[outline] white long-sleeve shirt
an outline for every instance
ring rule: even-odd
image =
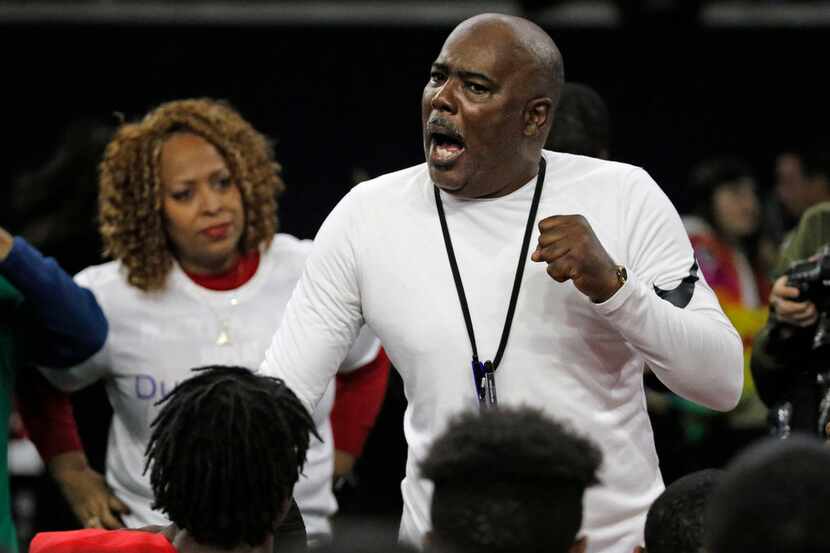
[[[583,531],[588,535],[589,551],[629,552],[641,541],[646,510],[663,488],[641,379],[645,362],[673,392],[712,408],[726,410],[736,405],[742,386],[742,348],[739,336],[724,315],[712,291],[701,277],[684,309],[659,298],[652,286],[671,291],[689,274],[694,262],[691,245],[673,205],[644,170],[624,164],[546,151],[547,171],[536,222],[554,214],[583,214],[612,258],[627,268],[628,282],[604,304],[594,304],[569,282],[559,284],[546,274],[546,265],[528,260],[507,347],[496,377],[499,403],[534,405],[596,440],[604,454],[599,486],[587,491]],[[312,253],[262,365],[262,371],[282,377],[309,406],[319,400],[364,320],[375,331],[402,377],[408,402],[403,425],[409,448],[403,499],[402,537],[417,543],[429,527],[430,486],[419,477],[418,464],[451,415],[478,405],[470,365],[471,349],[446,253],[427,167],[422,164],[357,185],[338,205],[321,228]],[[442,193],[446,216],[469,305],[481,360],[492,359],[500,338],[536,178],[508,196],[490,199],[461,199]],[[535,226],[530,251],[539,240]]]

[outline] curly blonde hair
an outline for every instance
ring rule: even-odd
[[[166,233],[162,211],[162,189],[160,175],[160,154],[164,141],[175,132],[189,132],[200,136],[215,146],[225,160],[234,182],[240,190],[245,214],[245,227],[238,246],[243,253],[269,244],[277,228],[277,198],[286,188],[280,176],[281,166],[274,160],[273,150],[267,139],[257,131],[228,104],[210,99],[187,99],[161,104],[138,122],[123,124],[107,147],[100,168],[99,215],[105,254],[121,261],[125,267],[129,284],[145,291],[162,289],[175,261]]]

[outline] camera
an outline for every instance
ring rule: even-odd
[[[799,289],[800,293],[799,298],[795,301],[812,301],[816,306],[819,313],[827,312],[830,307],[830,245],[825,245],[816,255],[807,260],[797,261],[792,264],[787,272],[788,285]]]
[[[787,272],[788,285],[799,289],[799,297],[793,301],[810,301],[815,304],[819,317],[817,327],[813,337],[812,349],[816,350],[830,345],[830,244],[822,247],[816,255],[807,260],[797,261],[792,264]]]
[[[821,438],[827,439],[826,426],[830,420],[830,367],[827,363],[830,340],[830,245],[825,245],[811,258],[794,262],[786,273],[788,285],[799,290],[799,296],[792,301],[810,301],[815,304],[819,317],[814,330],[788,325],[776,325],[770,334],[770,351],[782,354],[787,350],[809,353],[802,368],[793,367],[793,390],[798,390],[798,396],[772,406],[769,413],[772,435],[781,438],[788,437],[795,425],[802,429],[807,422]]]

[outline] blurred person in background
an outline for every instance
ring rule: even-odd
[[[737,158],[724,157],[712,159],[702,162],[693,169],[690,179],[690,189],[695,201],[694,215],[684,218],[684,223],[689,233],[701,271],[718,296],[720,303],[750,308],[764,307],[769,288],[765,275],[767,268],[757,252],[757,241],[760,229],[760,206],[754,174],[748,164]]]
[[[759,251],[761,212],[754,174],[748,164],[735,157],[720,157],[701,162],[691,171],[689,191],[695,201],[694,214],[683,219],[703,276],[715,292],[724,311],[741,336],[744,346],[744,389],[738,407],[728,414],[720,414],[682,399],[672,398],[679,409],[689,449],[679,454],[687,458],[685,472],[706,467],[721,466],[745,444],[765,433],[766,409],[757,396],[749,370],[749,361],[754,337],[766,322],[766,307],[770,286],[767,277],[768,266]]]
[[[771,410],[770,423],[775,434],[785,438],[794,431],[825,434],[824,425],[819,423],[830,406],[822,407],[821,402],[826,401],[826,374],[830,368],[827,363],[826,350],[822,341],[816,341],[820,316],[828,307],[822,300],[826,294],[823,286],[812,287],[817,293],[806,296],[791,281],[787,271],[796,263],[805,263],[820,270],[814,275],[821,279],[821,263],[815,258],[830,242],[830,201],[808,208],[783,251],[781,258],[774,272],[777,276],[770,295],[769,320],[756,337],[751,362],[751,369],[761,398]]]
[[[281,311],[303,269],[311,242],[276,233],[276,197],[284,187],[268,141],[227,104],[206,99],[169,102],[154,110],[139,122],[122,125],[109,145],[101,165],[100,222],[105,249],[116,261],[82,271],[75,280],[92,290],[110,325],[103,348],[72,368],[43,368],[43,372],[57,386],[72,391],[104,378],[114,413],[107,449],[107,483],[131,511],[123,515],[126,525],[167,524],[167,519],[151,507],[153,499],[149,481],[140,471],[156,403],[189,375],[185,367],[210,361],[255,365],[279,321]],[[334,462],[329,414],[334,398],[333,384],[314,413],[323,442],[314,441],[309,456],[306,476],[301,479],[295,492],[309,530],[309,540],[326,539],[330,531],[328,518],[337,508],[331,489]],[[345,372],[359,368],[383,376],[389,366],[376,338],[364,331],[342,368]],[[30,273],[54,271],[37,256],[24,250],[21,264]],[[376,386],[360,400],[368,405],[381,403],[383,389]],[[366,408],[350,420],[365,433],[370,425],[361,414],[377,412]]]
[[[774,164],[774,203],[778,208],[777,215],[782,219],[779,223],[784,231],[792,228],[809,205],[804,193],[807,186],[802,166],[801,154],[791,151],[785,151],[776,156]]]
[[[750,447],[732,462],[709,498],[704,521],[705,550],[710,553],[816,553],[830,551],[830,534],[827,530],[827,514],[830,503],[830,449],[819,440],[802,436],[795,436],[788,440],[768,440]]]
[[[111,511],[126,512],[126,506],[109,493],[101,475],[91,469],[83,451],[68,398],[45,382],[35,369],[34,363],[47,363],[54,366],[71,366],[99,349],[106,336],[106,320],[90,291],[79,288],[52,260],[41,259],[42,263],[58,269],[50,274],[28,272],[21,264],[21,250],[27,250],[34,255],[39,255],[22,239],[15,240],[4,228],[0,227],[0,420],[8,421],[15,393],[24,428],[34,442],[50,473],[56,481],[77,518],[85,526],[115,528],[122,526]],[[16,552],[17,547],[10,509],[8,473],[5,454],[0,465],[0,546]],[[0,427],[0,444],[8,444],[9,425],[3,423]],[[62,313],[70,311],[73,318],[62,317]]]
[[[110,118],[84,116],[73,119],[57,137],[54,147],[39,167],[21,173],[11,180],[9,226],[43,254],[52,258],[70,275],[101,260],[102,245],[97,221],[98,167],[104,151],[116,130]],[[85,452],[92,468],[104,472],[107,435],[112,414],[103,384],[99,382],[77,393],[73,393],[70,398]],[[37,487],[35,515],[33,523],[34,528],[66,529],[74,527],[74,516],[60,500],[60,491],[46,479],[40,479]]]
[[[585,84],[570,82],[565,82],[562,87],[560,100],[554,116],[553,129],[546,142],[545,148],[554,151],[589,156],[609,160],[611,135],[609,110],[605,102],[597,91]]]
[[[708,500],[724,472],[717,469],[705,469],[681,477],[668,486],[650,507],[646,520],[645,531],[645,547],[635,549],[635,553],[700,553],[704,551],[705,529],[705,512]]]
[[[824,260],[828,260],[825,249],[830,242],[830,201],[809,207],[802,216],[798,226],[784,246],[773,274],[775,279],[770,296],[769,321],[757,336],[751,367],[761,398],[770,409],[770,421],[774,434],[784,438],[796,430],[826,437],[826,427],[830,419],[830,366],[827,361],[826,328],[829,292],[824,283],[829,282]],[[815,148],[802,158],[805,177],[813,188],[830,188],[830,145]],[[792,274],[794,265],[799,267],[800,278]]]
[[[785,152],[778,155],[775,162],[775,189],[776,197],[784,208],[788,228],[795,226],[806,210],[811,206],[821,202],[830,201],[830,183],[819,178],[805,167],[805,160],[809,165],[813,152]]]
[[[819,139],[812,146],[785,149],[774,158],[774,186],[770,195],[764,200],[764,227],[773,247],[770,255],[771,263],[774,266],[782,250],[787,244],[804,212],[813,205],[830,200],[830,184],[808,174],[806,165],[824,148],[823,141]]]
[[[97,221],[98,167],[105,148],[115,132],[114,126],[94,118],[80,118],[71,122],[58,137],[57,145],[43,164],[34,170],[22,173],[12,180],[10,199],[11,218],[10,227],[15,228],[18,234],[43,253],[56,259],[62,268],[71,275],[101,260],[102,245]]]
[[[36,535],[30,546],[30,553],[214,553],[220,551],[228,553],[294,553],[305,550],[305,540],[298,541],[289,526],[292,517],[299,519],[292,497],[292,490],[303,469],[311,435],[316,436],[315,424],[308,412],[293,393],[280,380],[258,375],[245,368],[230,366],[209,366],[192,369],[196,374],[179,385],[160,401],[160,411],[152,423],[143,471],[148,472],[155,499],[153,505],[171,519],[169,525],[118,531],[85,530],[69,532],[49,532]]]

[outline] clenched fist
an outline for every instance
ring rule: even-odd
[[[558,282],[572,280],[577,289],[584,294],[594,303],[600,303],[610,298],[622,285],[617,275],[617,266],[597,238],[587,220],[582,215],[556,215],[544,219],[539,223],[540,235],[538,245],[531,257],[533,261],[547,263],[547,273]]]

